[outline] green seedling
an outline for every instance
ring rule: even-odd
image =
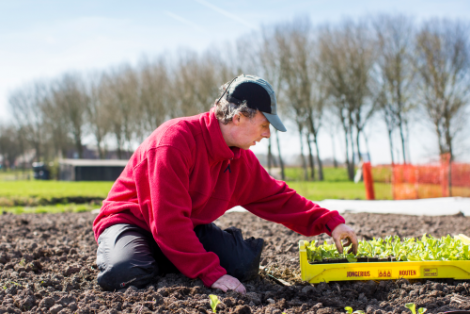
[[[404,307],[406,307],[413,313],[411,314],[416,314],[416,305],[413,303],[408,303],[404,305],[406,306]]]
[[[210,301],[210,305],[212,309],[213,313],[216,313],[216,308],[217,306],[220,302],[217,296],[212,294],[209,295]]]
[[[405,303],[405,307],[406,307],[413,313],[411,314],[416,314],[416,305],[413,303],[407,303],[406,305]],[[418,311],[419,314],[423,314],[428,310],[425,308],[419,308]]]
[[[345,308],[346,312],[349,314],[365,314],[365,312],[361,310],[359,310],[353,311],[353,308],[348,306],[346,307]]]
[[[464,243],[460,240],[454,238],[449,235],[441,238],[435,238],[425,234],[420,238],[407,238],[401,239],[397,236],[376,239],[359,241],[358,246],[357,255],[350,253],[340,254],[337,250],[334,244],[329,244],[325,243],[317,246],[317,241],[312,241],[307,247],[307,257],[310,262],[321,262],[327,260],[342,259],[346,259],[350,262],[356,262],[358,258],[388,258],[392,257],[394,261],[445,261],[470,260],[470,246]],[[349,252],[348,247],[343,250]]]

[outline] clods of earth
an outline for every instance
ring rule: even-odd
[[[97,271],[95,260],[97,246],[92,233],[92,223],[95,216],[91,213],[65,214],[19,215],[5,214],[0,216],[0,313],[141,313],[212,313],[209,301],[209,294],[218,295],[221,302],[217,307],[217,313],[314,313],[321,314],[345,312],[344,307],[349,306],[354,309],[376,314],[391,313],[411,313],[404,305],[410,302],[427,309],[429,313],[470,309],[470,284],[464,281],[444,280],[432,280],[358,281],[311,284],[300,281],[298,246],[299,239],[318,240],[330,239],[325,235],[306,238],[280,225],[265,221],[248,213],[228,213],[215,222],[222,228],[233,226],[241,229],[245,237],[263,237],[266,243],[261,263],[263,267],[258,278],[244,283],[247,290],[247,295],[206,288],[199,279],[190,279],[180,274],[170,274],[156,277],[152,283],[141,289],[131,286],[120,291],[112,292],[103,291],[96,283]],[[470,234],[470,219],[462,216],[427,217],[369,214],[346,214],[345,219],[356,231],[359,237],[367,239],[389,235],[398,235],[402,237],[417,237],[425,233],[438,237],[450,234]]]

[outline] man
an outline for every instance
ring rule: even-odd
[[[156,274],[179,270],[190,278],[200,278],[206,286],[245,293],[245,288],[241,282],[257,276],[263,244],[263,239],[243,239],[239,230],[235,228],[222,230],[212,223],[229,208],[240,205],[259,217],[282,224],[303,235],[312,236],[325,232],[332,235],[339,251],[343,250],[341,241],[345,239],[357,249],[357,240],[354,231],[344,224],[344,219],[336,212],[322,208],[299,195],[282,181],[274,180],[264,169],[249,148],[261,140],[270,136],[270,125],[281,131],[287,131],[276,112],[276,100],[272,87],[263,79],[248,75],[240,75],[222,87],[223,92],[211,111],[195,116],[170,120],[159,127],[140,145],[113,186],[92,226],[99,246],[97,253],[97,264],[99,268],[98,283],[106,290],[122,289],[128,285],[143,286],[149,283]]]

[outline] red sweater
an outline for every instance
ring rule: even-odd
[[[344,223],[344,219],[335,211],[324,209],[301,196],[287,186],[285,182],[276,180],[270,176],[260,164],[252,151],[228,147],[223,138],[219,124],[213,111],[194,116],[170,120],[159,127],[138,147],[120,176],[116,181],[93,224],[95,239],[109,226],[120,223],[129,223],[150,231],[162,251],[175,266],[185,275],[191,278],[199,277],[208,288],[226,272],[215,253],[205,251],[193,230],[198,225],[211,223],[232,207],[240,205],[259,217],[281,224],[305,236],[312,236],[325,232],[331,235],[331,231],[339,224]]]

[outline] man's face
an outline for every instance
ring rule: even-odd
[[[252,119],[250,119],[241,114],[238,121],[236,131],[233,135],[236,142],[236,146],[246,150],[253,146],[262,139],[270,137],[270,123],[262,113],[259,110]]]

